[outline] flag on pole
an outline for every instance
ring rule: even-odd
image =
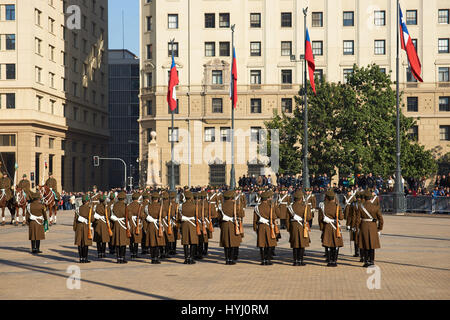
[[[167,97],[167,101],[169,105],[170,110],[172,111],[176,109],[177,108],[176,93],[176,86],[179,82],[178,75],[174,58],[173,53],[172,54],[172,63],[170,71],[169,84]]]
[[[305,50],[305,58],[308,64],[309,77],[311,86],[314,93],[315,95],[316,93],[314,78],[315,64],[312,49],[311,43],[309,35],[308,29],[306,29]]]
[[[399,4],[399,19],[400,23],[399,28],[400,34],[401,48],[406,51],[411,71],[413,75],[418,81],[423,82],[423,81],[420,75],[421,73],[421,64],[416,52],[416,51],[406,25],[401,9]]]
[[[230,94],[230,98],[232,101],[233,106],[231,107],[236,108],[237,98],[237,73],[236,58],[235,49],[233,45],[233,56],[231,72]]]

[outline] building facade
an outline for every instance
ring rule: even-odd
[[[139,58],[128,50],[109,50],[109,130],[110,134],[109,151],[109,158],[119,158],[125,161],[127,172],[127,177],[133,177],[132,181],[127,181],[128,186],[131,182],[133,186],[139,184],[139,154],[139,129],[138,125],[139,111]],[[122,162],[116,160],[109,163],[109,184],[110,188],[124,187],[124,166]]]
[[[333,82],[345,82],[346,74],[352,72],[353,63],[363,67],[375,62],[395,80],[396,58],[396,2],[387,0],[362,1],[350,0],[293,0],[271,1],[264,0],[190,1],[161,1],[141,0],[140,28],[141,38],[140,151],[141,165],[146,163],[151,130],[156,132],[156,141],[160,149],[160,175],[163,184],[168,184],[171,156],[170,135],[171,119],[166,100],[168,77],[173,49],[180,82],[177,88],[178,109],[175,115],[175,136],[178,158],[175,172],[177,185],[229,184],[230,160],[230,142],[228,130],[231,126],[231,106],[229,91],[232,44],[231,26],[235,24],[234,43],[236,50],[238,78],[238,99],[235,118],[236,139],[247,134],[247,148],[241,142],[235,145],[235,155],[242,157],[236,162],[236,177],[260,172],[262,166],[267,166],[267,159],[258,157],[250,145],[261,139],[257,128],[265,128],[264,121],[270,120],[274,112],[290,114],[295,106],[293,98],[303,84],[303,63],[298,59],[304,52],[304,19],[302,8],[308,7],[307,24],[315,57],[316,75]],[[428,149],[433,149],[438,157],[450,151],[449,69],[450,65],[449,40],[450,29],[448,0],[412,0],[403,3],[402,11],[422,64],[423,83],[417,83],[408,71],[408,60],[403,50],[400,57],[400,89],[404,92],[402,112],[407,116],[417,118],[417,126],[409,133]],[[174,46],[168,42],[174,38]]]
[[[12,179],[14,178],[14,163],[18,165],[17,180],[25,173],[33,186],[44,183],[51,171],[58,182],[58,191],[84,191],[96,183],[101,187],[107,187],[107,168],[93,168],[92,155],[108,155],[108,131],[107,86],[108,76],[106,47],[107,47],[108,0],[89,1],[85,0],[62,1],[58,0],[37,0],[33,1],[13,0],[0,0],[0,151],[2,164]]]

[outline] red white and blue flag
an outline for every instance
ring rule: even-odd
[[[312,49],[311,43],[309,35],[308,29],[306,29],[305,50],[305,58],[308,64],[309,77],[311,86],[314,93],[315,95],[316,93],[314,78],[315,64]]]
[[[410,67],[411,72],[418,81],[423,82],[423,81],[420,75],[421,73],[421,65],[420,61],[418,57],[410,35],[407,28],[401,9],[399,4],[399,17],[400,23],[399,28],[400,34],[401,48],[406,51]]]
[[[231,71],[231,75],[230,92],[230,98],[232,101],[232,107],[236,109],[237,97],[237,73],[236,58],[235,49],[233,45],[233,55]]]
[[[169,105],[170,110],[173,111],[177,108],[176,90],[176,86],[179,83],[178,74],[173,54],[172,55],[172,63],[170,71],[169,84],[168,88],[167,101]]]

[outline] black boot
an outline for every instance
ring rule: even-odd
[[[234,265],[236,264],[236,260],[235,258],[237,254],[236,251],[237,247],[231,247],[227,249],[229,250],[228,256],[229,262],[230,265]]]
[[[97,248],[98,258],[101,259],[102,257],[102,243],[98,242],[96,244]]]
[[[84,261],[85,263],[89,263],[92,262],[88,260],[88,251],[89,247],[88,246],[84,246],[83,249],[83,253]]]
[[[36,253],[38,254],[43,252],[41,251],[40,250],[40,240],[36,240],[35,244],[36,242]]]
[[[293,248],[293,266],[298,266],[298,253],[297,248]]]
[[[354,246],[355,254],[354,253],[353,257],[359,257],[359,250],[357,246],[356,242],[354,242]]]
[[[177,245],[176,239],[175,241],[170,244],[172,244],[171,247],[171,253],[169,254],[173,255],[176,255],[176,243]]]
[[[202,255],[206,257],[207,255],[208,257],[208,243],[206,242],[204,242],[203,246],[203,250]]]
[[[329,248],[327,247],[325,247],[325,252],[324,256],[326,257],[326,262],[328,263],[330,261]]]
[[[326,247],[326,257],[327,265],[328,267],[332,266],[332,248],[330,248]]]
[[[276,257],[275,248],[276,247],[270,247],[270,252],[269,250],[270,256],[270,260],[272,260],[275,255]]]
[[[271,262],[275,247],[268,247],[266,251],[266,258],[267,262],[266,265],[272,265],[273,263]]]
[[[35,240],[31,240],[31,245],[32,249],[31,253],[34,254],[36,253],[36,242]]]
[[[116,254],[115,246],[111,243],[113,242],[109,242],[108,245],[109,249],[109,253],[112,255]]]
[[[298,265],[300,266],[304,266],[307,264],[303,262],[305,261],[304,260],[305,248],[300,248],[296,249],[298,250],[298,260],[299,258]]]
[[[126,246],[122,246],[120,247],[121,255],[121,262],[122,264],[126,264],[128,262],[125,257],[126,257]]]
[[[161,264],[160,259],[161,255],[162,257],[161,248],[163,247],[159,246],[156,246],[155,249],[155,260],[154,264]]]
[[[78,246],[79,259],[79,263],[84,263],[83,253],[82,250],[82,246]]]
[[[195,255],[194,253],[194,259],[200,260],[203,259],[203,255],[202,257],[203,251],[203,242],[200,242],[200,240],[198,245],[196,245]]]
[[[369,252],[369,266],[370,266],[374,265],[375,251],[375,249],[370,249]]]
[[[284,230],[285,228],[286,230],[286,220],[284,219],[280,219],[280,229]]]
[[[189,265],[190,264],[194,264],[196,263],[194,259],[194,257],[198,249],[197,250],[197,245],[194,244],[190,246]]]
[[[102,245],[102,258],[105,258],[106,256],[106,242],[103,242]]]
[[[364,256],[363,257],[363,261],[364,263],[363,267],[368,267],[370,265],[369,262],[369,251],[368,249],[364,249],[363,252]]]
[[[266,264],[267,260],[266,262],[265,248],[261,247],[260,248],[260,253],[261,261],[261,265],[266,265]]]
[[[337,248],[335,248],[333,263],[333,267],[337,267],[337,262],[339,254],[339,247]]]
[[[183,244],[184,254],[185,259],[184,264],[189,264],[189,247],[188,245],[184,245]]]
[[[239,247],[233,247],[232,253],[233,252],[232,260],[237,261],[239,257]]]
[[[360,248],[359,250],[360,252],[360,262],[365,262],[364,258],[365,256],[365,249]]]
[[[224,264],[229,265],[229,248],[225,247],[224,246],[224,251],[225,259],[226,263]]]

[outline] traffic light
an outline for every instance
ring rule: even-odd
[[[93,156],[94,166],[99,166],[99,156]]]

